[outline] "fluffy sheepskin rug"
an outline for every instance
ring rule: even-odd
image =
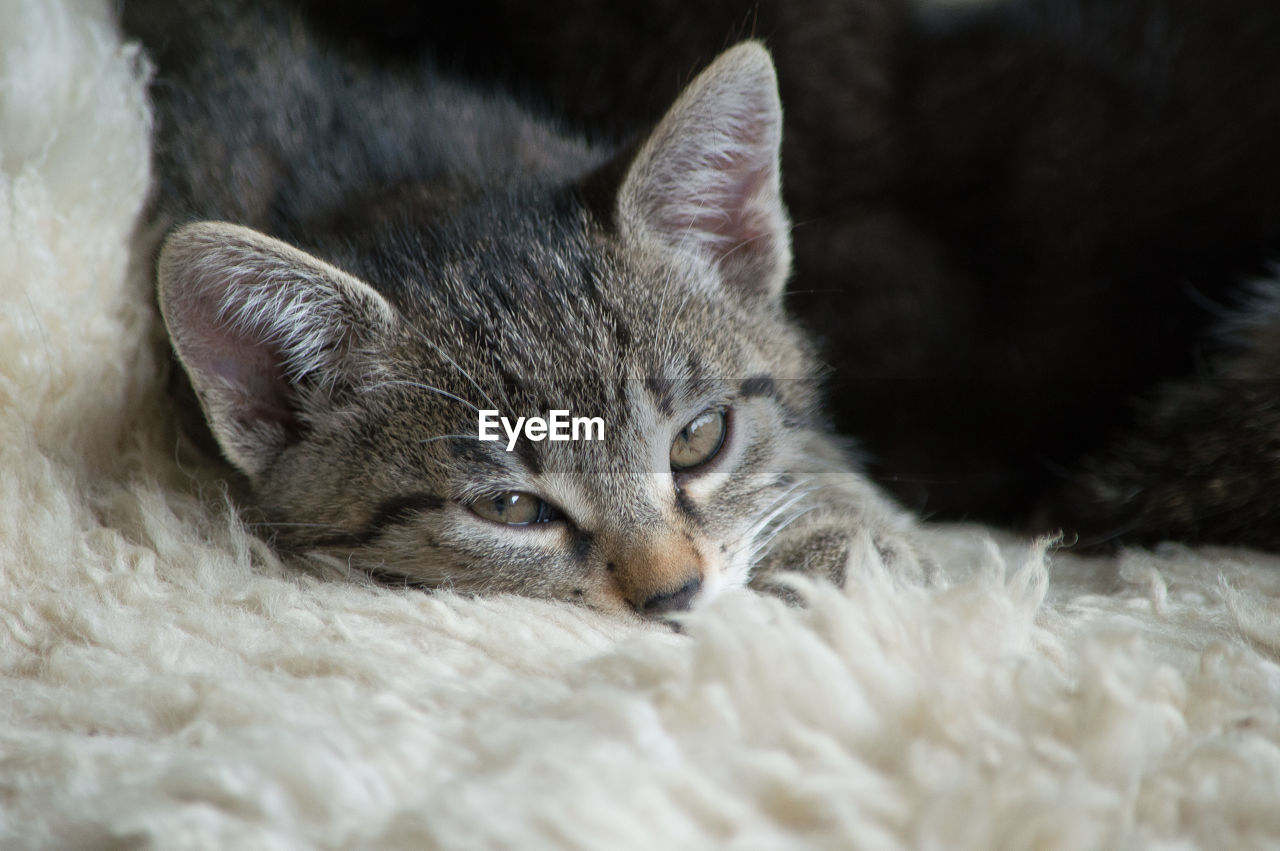
[[[948,580],[926,589],[894,581],[867,552],[847,589],[808,587],[799,610],[743,591],[688,619],[684,633],[617,623],[564,604],[404,593],[310,576],[281,564],[240,526],[214,481],[181,455],[161,388],[165,363],[144,269],[130,259],[130,237],[146,189],[148,124],[138,52],[118,40],[106,0],[0,0],[0,796],[0,846],[76,848],[942,848],[1257,847],[1280,839],[1280,562],[1244,551],[1167,549],[1090,562],[962,528],[935,532]]]

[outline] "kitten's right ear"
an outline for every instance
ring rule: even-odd
[[[280,451],[298,440],[303,429],[337,387],[353,382],[363,370],[359,362],[398,321],[394,308],[368,285],[313,256],[249,228],[218,222],[201,222],[180,228],[165,240],[158,263],[159,304],[175,350],[189,376],[216,439],[228,459],[250,477],[262,472]]]

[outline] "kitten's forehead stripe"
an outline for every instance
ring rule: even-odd
[[[625,357],[628,353],[632,344],[632,333],[620,322],[613,325],[614,340],[617,345],[619,354]]]
[[[513,451],[522,462],[531,476],[540,476],[544,469],[540,455],[539,444],[523,437],[517,440]]]
[[[583,282],[583,290],[587,300],[600,318],[604,320],[615,345],[617,354],[623,358],[627,356],[630,350],[633,338],[628,319],[622,312],[620,307],[609,300],[600,285],[601,274],[597,270],[595,266],[584,259],[580,259],[578,269],[578,278]]]
[[[685,375],[691,378],[702,376],[706,374],[705,364],[699,360],[694,352],[691,351],[686,354],[685,365]]]
[[[760,396],[778,397],[778,389],[772,377],[768,375],[757,375],[746,379],[741,383],[740,394],[742,398],[750,398]]]
[[[495,460],[488,446],[481,443],[469,435],[460,435],[440,441],[448,444],[448,452],[456,459],[477,467],[486,467],[496,470],[503,470],[506,466]]]
[[[672,393],[672,383],[670,379],[653,376],[645,379],[645,386],[659,411],[664,417],[670,417],[674,412],[674,397]]]

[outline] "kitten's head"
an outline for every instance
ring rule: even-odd
[[[639,150],[570,187],[529,184],[460,192],[446,205],[411,188],[379,206],[372,223],[300,239],[314,254],[241,226],[206,222],[185,226],[167,239],[159,262],[160,303],[174,343],[225,456],[247,476],[282,548],[335,555],[362,570],[426,585],[574,600],[602,609],[652,615],[686,607],[718,589],[744,582],[761,534],[788,518],[802,444],[812,426],[811,362],[779,304],[790,261],[787,219],[779,195],[780,112],[772,63],[762,47],[748,43],[728,51],[693,82]],[[507,418],[547,417],[551,410],[603,421],[573,440],[508,439],[479,440],[481,410]]]

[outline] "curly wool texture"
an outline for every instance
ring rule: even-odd
[[[166,359],[144,264],[130,260],[130,237],[148,182],[144,68],[114,32],[108,3],[83,0],[2,0],[0,37],[0,633],[0,847],[767,848],[1248,847],[1280,840],[1280,561],[1252,552],[1171,548],[1091,562],[958,528],[932,532],[947,580],[938,588],[911,587],[884,573],[871,547],[856,554],[848,589],[804,585],[805,609],[741,592],[688,619],[683,635],[612,621],[564,604],[404,593],[311,577],[281,564],[236,521],[210,480],[181,457],[162,385]]]

